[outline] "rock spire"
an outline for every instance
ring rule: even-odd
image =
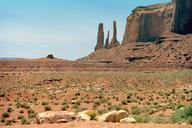
[[[104,47],[104,30],[103,23],[100,23],[98,29],[97,43],[95,47],[95,51],[99,49],[105,48]]]
[[[110,48],[112,48],[118,46],[120,44],[117,40],[117,30],[116,21],[114,21],[113,24],[113,36],[110,44]]]

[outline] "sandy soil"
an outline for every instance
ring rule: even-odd
[[[5,127],[6,128],[11,128],[9,127],[14,128],[192,128],[192,125],[180,124],[173,124],[175,125],[169,124],[125,124],[113,123],[109,123],[95,122],[91,121],[93,122],[75,122],[64,124],[52,124],[36,125],[20,125]]]

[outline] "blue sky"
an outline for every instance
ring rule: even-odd
[[[0,0],[0,57],[15,57],[32,58],[36,58],[43,57],[50,53],[60,58],[73,60],[79,58],[83,57],[87,55],[93,51],[96,43],[97,35],[97,28],[99,23],[103,22],[105,26],[105,31],[112,30],[112,26],[113,20],[117,20],[118,34],[118,40],[122,41],[123,34],[125,29],[126,22],[126,18],[131,12],[135,7],[140,6],[148,5],[156,3],[164,3],[172,0]]]

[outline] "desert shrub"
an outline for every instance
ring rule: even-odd
[[[82,102],[83,100],[83,103],[85,103],[89,104],[90,102],[91,101],[87,98],[83,98]]]
[[[31,107],[26,103],[22,103],[21,106],[22,108],[29,109]]]
[[[135,115],[132,117],[134,117],[137,123],[149,123],[150,122],[150,118],[149,115]]]
[[[23,113],[24,113],[24,110],[21,110],[18,112]]]
[[[43,101],[42,104],[42,106],[48,105],[50,103]]]
[[[63,110],[61,111],[66,111],[69,107],[69,105],[65,104],[64,104],[61,109]]]
[[[5,97],[5,95],[6,97],[5,92],[1,92],[0,95],[0,97]]]
[[[31,107],[26,103],[22,103],[19,101],[17,101],[15,105],[17,108],[23,108],[27,109]]]
[[[121,104],[126,105],[127,105],[127,100],[123,100],[122,99]]]
[[[10,116],[8,112],[4,112],[2,115],[2,117],[7,118]]]
[[[13,123],[16,123],[16,119],[14,117],[12,120]]]
[[[131,114],[135,115],[139,115],[141,113],[141,109],[137,106],[135,106],[131,108]]]
[[[64,105],[68,104],[67,100],[64,100],[62,103],[62,105]]]
[[[187,123],[191,123],[192,119],[192,105],[189,106],[182,109],[177,110],[171,117],[172,122],[175,123],[181,123],[186,122]]]
[[[98,99],[94,99],[93,103],[94,103],[95,106],[100,106],[101,104],[100,100]]]
[[[34,110],[30,109],[28,109],[28,117],[31,118],[35,118],[37,114],[36,114]]]
[[[18,101],[17,100],[15,105],[18,109],[19,108],[21,107],[21,103]]]
[[[11,113],[13,110],[11,107],[8,107],[7,110],[7,112]]]
[[[113,106],[108,108],[108,110],[121,110],[122,109],[120,105],[115,105]]]
[[[7,120],[6,119],[5,124],[6,126],[10,125],[8,126],[12,125],[12,120]]]
[[[4,117],[1,119],[1,123],[5,123],[5,119]]]
[[[86,112],[87,115],[91,117],[91,120],[94,120],[95,119],[97,115],[97,111],[93,111],[95,110]]]
[[[157,124],[164,123],[162,124],[166,123],[170,123],[169,118],[162,116],[159,115],[155,116],[151,116],[147,114],[143,114],[145,115],[134,115],[133,117],[136,119],[137,123],[159,123]]]
[[[22,115],[19,115],[18,118],[19,119],[21,119],[26,118]]]
[[[30,123],[26,118],[22,118],[21,121],[22,126],[23,125],[30,124]]]
[[[73,109],[79,109],[80,106],[78,104],[74,104],[73,107]]]
[[[152,123],[156,123],[161,124],[170,123],[169,119],[166,117],[158,115],[159,116],[151,116],[150,119],[151,124]]]
[[[51,106],[47,105],[44,107],[45,111],[51,111],[52,110]]]
[[[75,96],[80,96],[80,92],[76,92],[78,93],[75,93]]]
[[[177,107],[177,109],[180,109],[185,107],[186,106],[182,104],[178,104]]]

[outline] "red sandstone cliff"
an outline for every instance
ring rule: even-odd
[[[127,44],[135,42],[152,42],[156,41],[156,39],[164,34],[168,33],[170,31],[172,18],[173,10],[173,4],[171,3],[167,3],[169,4],[164,4],[154,5],[143,7],[139,7],[132,11],[132,13],[127,19],[127,23],[125,32],[122,44]]]

